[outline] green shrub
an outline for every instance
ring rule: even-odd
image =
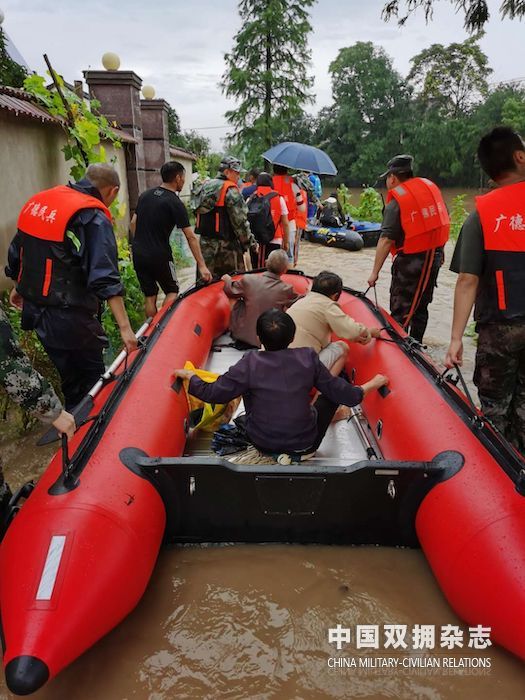
[[[170,239],[173,258],[176,268],[181,268],[188,267],[192,264],[193,258],[190,258],[186,253],[184,247],[184,240],[182,232],[176,229]]]
[[[360,195],[360,201],[354,217],[359,220],[375,222],[381,222],[383,214],[383,201],[381,196],[373,187],[366,187]]]
[[[343,212],[347,216],[352,216],[352,212],[356,209],[351,203],[351,199],[352,195],[346,185],[343,183],[338,187],[337,192],[337,198]]]
[[[144,298],[133,265],[128,241],[124,238],[117,239],[119,272],[125,289],[125,304],[132,329],[137,330],[145,320],[144,309]],[[109,342],[109,347],[105,353],[105,361],[108,365],[122,349],[122,341],[119,329],[108,305],[106,305],[102,315],[102,323]]]
[[[466,209],[464,204],[467,194],[461,194],[454,197],[452,202],[452,206],[450,214],[451,225],[450,230],[450,238],[455,241],[456,241],[459,235],[461,228],[469,213]]]
[[[352,205],[351,200],[352,196],[346,185],[342,184],[337,190],[338,200],[345,215],[349,216],[353,219],[360,221],[381,222],[383,213],[383,201],[380,194],[374,188],[370,187],[366,188],[361,192],[358,206]]]
[[[132,263],[131,253],[127,239],[120,237],[117,241],[120,274],[125,290],[125,304],[131,326],[134,331],[138,330],[145,320],[144,305],[144,296],[140,288],[139,282]],[[110,364],[123,347],[119,329],[109,307],[105,306],[102,316],[102,324],[109,341],[109,345],[104,357],[106,364]],[[181,243],[175,239],[171,244],[174,260],[176,267],[187,267],[191,262],[183,251]]]

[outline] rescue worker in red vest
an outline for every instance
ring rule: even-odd
[[[18,230],[9,247],[6,275],[14,280],[16,285],[10,295],[11,303],[22,310],[22,329],[35,331],[60,375],[66,408],[68,412],[76,406],[104,372],[103,349],[109,344],[99,320],[101,302],[107,301],[120,330],[122,339],[128,353],[137,348],[137,342],[130,325],[123,301],[124,289],[119,275],[116,244],[109,207],[117,195],[120,183],[117,172],[108,164],[92,164],[88,168],[84,179],[68,186],[59,186],[33,195],[22,208],[18,221]]]
[[[256,261],[257,267],[264,267],[269,254],[275,250],[283,249],[288,252],[289,238],[289,226],[286,202],[282,196],[274,189],[272,176],[268,173],[262,171],[258,176],[256,182],[256,190],[252,197],[256,196],[269,197],[270,209],[275,230],[275,234],[272,240],[268,243],[264,245],[259,244],[259,251]]]
[[[469,215],[461,230],[451,263],[451,270],[459,274],[455,291],[451,340],[446,359],[447,367],[463,363],[463,334],[473,307],[478,336],[474,378],[483,412],[494,424],[525,455],[525,144],[520,135],[508,127],[497,127],[481,139],[477,153],[482,168],[497,185],[496,189],[476,199],[476,210]]]
[[[308,193],[304,184],[304,175],[300,173],[294,177],[294,182],[299,189],[301,201],[297,204],[296,223],[296,230],[293,251],[293,261],[294,267],[297,265],[299,253],[300,241],[307,224],[308,204]],[[309,183],[308,177],[306,180]]]
[[[383,215],[382,230],[377,247],[373,269],[368,281],[370,288],[376,284],[380,271],[390,252],[395,256],[392,266],[392,278],[390,290],[390,310],[393,317],[415,340],[422,342],[428,321],[428,307],[432,300],[440,268],[444,260],[443,248],[449,237],[450,221],[446,206],[439,188],[430,180],[413,176],[413,157],[409,155],[398,155],[388,162],[388,169],[380,178],[386,178],[387,202]]]
[[[291,264],[294,265],[294,247],[297,228],[296,220],[298,207],[302,206],[302,198],[299,187],[294,181],[292,176],[288,174],[288,168],[275,164],[273,166],[273,178],[274,188],[285,200],[288,211],[289,231],[289,240],[288,253]]]
[[[202,254],[208,270],[215,276],[220,277],[231,272],[245,270],[244,253],[250,250],[258,251],[258,246],[249,227],[247,215],[247,206],[237,185],[242,168],[239,159],[227,155],[221,161],[217,178],[204,182],[205,197],[207,201],[212,201],[212,205],[203,211],[196,210],[197,217],[195,231],[199,235]]]

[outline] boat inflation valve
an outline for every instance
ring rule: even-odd
[[[387,487],[387,492],[390,497],[390,498],[395,499],[396,495],[396,491],[395,484],[394,480],[390,480]]]

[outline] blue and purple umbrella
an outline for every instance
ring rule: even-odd
[[[321,150],[312,146],[295,142],[285,142],[272,147],[263,154],[264,159],[271,163],[298,170],[327,175],[333,175],[337,174],[337,169],[329,156]]]

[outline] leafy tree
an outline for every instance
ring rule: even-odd
[[[6,44],[6,36],[0,26],[0,85],[2,85],[19,88],[23,87],[24,80],[27,76],[27,72],[25,68],[13,60],[7,51]]]
[[[418,97],[431,108],[438,109],[440,113],[454,117],[467,112],[472,105],[486,96],[488,92],[488,77],[492,71],[488,64],[488,58],[478,45],[479,37],[474,37],[462,43],[453,43],[446,47],[440,44],[434,44],[411,59],[412,67],[407,79]]]
[[[393,0],[388,0],[384,6],[382,16],[386,21],[395,17],[400,25],[404,25],[410,14],[422,7],[427,22],[433,18],[434,0]],[[490,18],[490,14],[487,0],[448,0],[459,11],[463,11],[465,18],[464,26],[468,32],[476,32],[482,29]],[[503,0],[499,10],[501,17],[513,19],[523,17],[525,13],[525,2],[521,0]],[[402,16],[399,16],[402,4],[404,9]]]
[[[509,105],[521,104],[521,109],[525,114],[525,89],[510,85],[503,84],[494,88],[483,102],[478,105],[472,115],[472,122],[476,129],[479,135],[489,130],[497,124],[505,123],[506,119],[513,118],[509,111]],[[511,126],[519,126],[512,122]],[[504,109],[507,103],[507,110]]]
[[[525,101],[522,94],[522,96],[509,96],[505,101],[502,108],[502,120],[505,124],[510,126],[520,133],[525,135]]]
[[[187,130],[182,133],[182,142],[178,144],[200,157],[202,156],[206,156],[210,153],[211,143],[209,139],[201,135],[195,130]]]
[[[220,85],[226,95],[239,100],[238,108],[227,111],[225,116],[235,130],[230,141],[240,143],[247,153],[251,155],[267,149],[284,130],[283,125],[302,117],[302,107],[313,100],[310,91],[311,80],[306,73],[311,58],[307,42],[311,27],[308,10],[316,0],[239,0],[239,12],[242,22],[242,27],[235,36],[235,43],[231,52],[225,55],[226,69]]]
[[[24,89],[43,105],[52,115],[61,117],[63,128],[67,137],[67,144],[62,148],[66,161],[72,161],[70,176],[78,181],[84,174],[88,164],[106,161],[106,152],[101,142],[103,138],[110,142],[116,148],[121,148],[122,144],[113,131],[107,118],[98,113],[101,103],[93,99],[88,103],[82,98],[66,88],[63,79],[59,76],[55,76],[69,105],[69,112],[57,91],[46,87],[46,79],[38,74],[34,74],[25,78]],[[124,216],[114,208],[117,218]]]
[[[170,144],[177,145],[182,145],[177,142],[181,139],[182,133],[181,135],[180,119],[175,109],[170,106],[168,109],[168,132],[169,140]]]
[[[331,155],[339,170],[339,177],[353,184],[373,183],[389,158],[401,149],[408,96],[403,79],[394,69],[390,58],[382,48],[374,46],[371,42],[358,42],[352,46],[341,49],[329,68],[332,80],[333,105],[320,111],[316,142]]]

